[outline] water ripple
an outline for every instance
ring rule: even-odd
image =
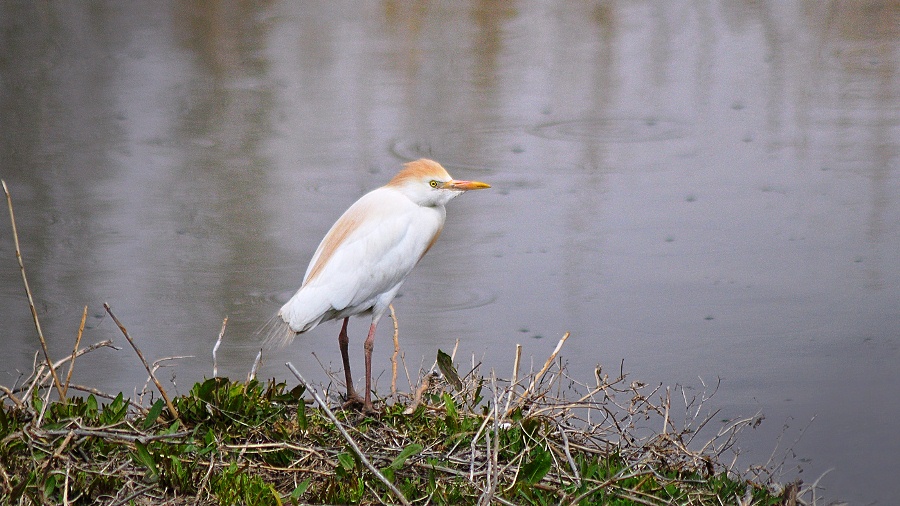
[[[684,138],[689,134],[688,125],[679,121],[654,118],[604,118],[586,118],[557,121],[541,124],[529,130],[532,135],[553,140],[580,141],[590,140],[607,143],[630,143],[666,141]]]
[[[497,293],[486,288],[448,287],[446,283],[436,281],[417,283],[415,294],[409,293],[409,297],[417,297],[416,304],[427,312],[441,313],[452,312],[461,310],[472,309],[486,306],[496,301],[498,297]],[[420,297],[416,294],[430,294],[426,297]],[[397,299],[403,299],[402,292]]]
[[[528,125],[495,125],[497,126],[469,127],[462,129],[453,129],[435,134],[435,143],[422,138],[408,139],[393,139],[388,148],[389,152],[400,159],[409,161],[424,157],[438,160],[449,170],[458,169],[477,172],[491,172],[500,164],[499,157],[506,155],[516,155],[526,152],[526,148],[523,144],[523,135],[528,129]]]

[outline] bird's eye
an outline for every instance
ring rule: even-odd
[[[429,183],[430,187],[434,188],[438,188],[439,184],[439,182],[435,180],[431,180]]]

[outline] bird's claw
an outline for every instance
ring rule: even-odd
[[[374,415],[378,413],[372,402],[366,402],[364,398],[355,392],[351,392],[346,396],[346,400],[342,405],[342,409],[358,411],[365,415]]]
[[[364,406],[364,399],[356,393],[351,393],[346,396],[346,399],[342,406],[343,409],[358,409]]]
[[[342,405],[342,409],[352,409],[357,410],[365,406],[365,401],[363,397],[358,394],[354,391],[350,391],[346,396],[345,401]]]

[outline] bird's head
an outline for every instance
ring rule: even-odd
[[[489,184],[476,181],[454,180],[440,164],[432,160],[423,158],[406,164],[402,170],[389,182],[387,186],[399,190],[413,201],[421,206],[443,206],[450,200],[466,191],[490,188]]]

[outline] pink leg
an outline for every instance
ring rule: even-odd
[[[364,404],[364,412],[369,413],[374,413],[375,410],[371,400],[371,358],[374,345],[374,341],[377,322],[372,322],[368,335],[364,343],[365,357],[366,381],[366,386]]]
[[[353,385],[348,352],[349,337],[347,333],[347,327],[349,318],[345,318],[339,335],[339,345],[342,357],[343,364],[347,389],[347,393],[345,407],[350,407],[359,405],[363,403],[362,399],[356,392]]]

